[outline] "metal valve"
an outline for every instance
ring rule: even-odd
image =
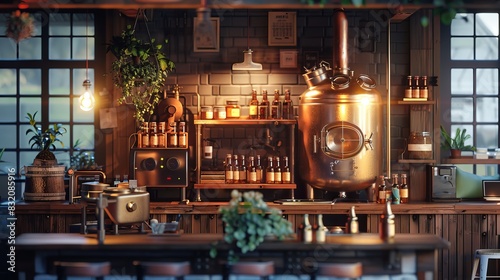
[[[367,139],[365,139],[365,146],[368,145],[371,150],[374,150],[372,143],[373,143],[372,136],[373,138],[373,131]],[[367,148],[368,150],[368,147]]]

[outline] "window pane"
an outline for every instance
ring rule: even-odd
[[[454,122],[472,122],[473,120],[473,99],[471,98],[452,98],[451,103],[451,121]]]
[[[476,71],[476,95],[498,95],[498,87],[499,85],[498,80],[499,78],[498,73],[498,69],[478,68]]]
[[[70,53],[70,46],[71,48],[70,42],[71,44],[70,38],[49,38],[49,59],[56,60],[68,60],[71,58]]]
[[[489,97],[485,98],[477,98],[476,111],[476,117],[478,122],[498,122],[498,98],[494,97]]]
[[[472,13],[458,13],[452,21],[451,26],[451,35],[454,36],[459,36],[457,35],[464,36],[469,36],[473,35],[474,27],[474,18]]]
[[[20,69],[20,87],[19,91],[21,95],[41,95],[41,70],[39,69]]]
[[[70,165],[69,153],[70,152],[61,150],[60,145],[59,146],[58,144],[57,149],[52,151],[54,154],[57,160],[58,164],[61,164],[67,167],[71,166]],[[65,142],[65,149],[69,147]]]
[[[469,68],[452,68],[451,71],[451,95],[473,95],[473,70]]]
[[[65,122],[69,121],[70,113],[70,102],[69,104],[70,99],[67,97],[64,98],[60,97],[53,97],[49,98],[49,122],[52,123],[61,122]]]
[[[82,14],[76,13],[74,14],[73,15],[73,35],[78,36],[93,36],[95,35],[94,26],[94,14]]]
[[[499,18],[498,13],[480,13],[476,14],[476,35],[479,36],[485,35],[488,36],[498,36],[499,34]]]
[[[19,42],[19,59],[30,60],[41,60],[41,38],[33,38],[34,37]]]
[[[70,70],[68,69],[49,69],[49,95],[69,95],[70,93],[70,86],[69,88],[70,80],[70,74],[69,76]]]
[[[27,166],[32,165],[34,159],[39,152],[40,151],[34,150],[32,151],[30,151],[20,152],[20,162],[21,166]]]
[[[16,46],[15,42],[12,39],[5,37],[1,38],[0,39],[0,49],[3,51],[0,51],[0,59],[5,60],[12,60],[16,59]],[[0,25],[3,26],[5,25]]]
[[[31,125],[27,124],[23,124],[25,125],[20,125],[19,136],[19,141],[20,145],[19,145],[21,149],[30,149],[31,147],[30,142],[29,144],[29,139],[35,135],[31,133],[27,135],[26,136],[26,131],[29,129],[34,129]],[[40,123],[40,119],[37,113],[37,121],[38,125]],[[22,119],[26,121],[28,120],[24,119]]]
[[[3,169],[3,172],[8,173],[8,168],[16,168],[17,164],[16,159],[16,153],[14,152],[5,151],[2,157],[2,161],[4,161],[4,162],[0,167],[0,172],[1,174]],[[16,173],[19,173],[19,170],[16,169]]]
[[[38,111],[37,118],[38,123],[40,121],[41,109],[41,98],[27,97],[21,97],[19,100],[20,110],[19,115],[20,121],[27,121],[26,119],[27,113],[33,114]]]
[[[476,38],[476,59],[481,60],[497,60],[498,58],[498,38],[489,37],[487,38]]]
[[[93,149],[94,147],[94,126],[92,125],[75,125],[73,126],[74,130],[74,140],[76,143],[76,140],[80,140],[80,144],[79,145],[80,149]]]
[[[0,131],[2,131],[2,135],[5,137],[0,137],[0,150],[4,148],[8,148],[8,149],[17,147],[17,142],[16,125],[0,125]],[[2,156],[2,160],[6,160],[3,158]]]
[[[17,79],[16,70],[14,69],[10,69],[0,68],[0,94],[3,95],[16,95],[17,90],[16,89]]]
[[[73,59],[76,60],[93,60],[94,58],[94,38],[92,37],[87,38],[83,37],[85,38],[73,38]],[[86,43],[87,45],[87,50],[85,47]]]
[[[16,98],[11,98],[3,97],[1,98],[0,99],[0,111],[2,116],[1,117],[2,122],[13,122],[17,121],[16,118],[16,106],[17,102]],[[2,146],[0,146],[1,150]]]
[[[70,23],[70,14],[66,13],[62,13],[58,12],[59,13],[50,13],[49,22],[49,35],[53,36],[70,35],[71,31],[69,21]]]
[[[73,99],[73,120],[75,123],[80,122],[80,123],[84,122],[88,122],[93,123],[94,121],[94,109],[88,111],[84,111],[80,109],[79,104],[79,96]]]
[[[450,56],[452,60],[470,60],[474,59],[473,55],[475,54],[473,53],[474,47],[474,42],[473,38],[451,38],[450,51]]]
[[[486,148],[493,149],[498,147],[498,133],[499,133],[497,125],[478,125],[476,126],[477,134],[477,140],[476,138],[477,143],[476,146]]]

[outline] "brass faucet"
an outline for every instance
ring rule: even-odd
[[[81,199],[81,196],[76,196],[77,187],[78,183],[78,178],[81,176],[94,176],[98,175],[99,176],[101,181],[99,182],[105,182],[106,180],[106,175],[103,171],[99,170],[76,170],[70,169],[68,170],[68,174],[70,177],[69,186],[69,190],[68,199],[70,204],[71,204],[75,203],[77,199]]]

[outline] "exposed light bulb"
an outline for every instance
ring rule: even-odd
[[[90,80],[86,79],[83,83],[83,87],[85,88],[85,92],[80,96],[79,101],[80,108],[84,111],[89,111],[93,109],[95,105],[95,99],[93,95],[90,90],[91,84]]]

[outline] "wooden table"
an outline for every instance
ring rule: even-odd
[[[131,264],[133,260],[190,260],[194,274],[226,274],[226,259],[228,250],[233,248],[224,242],[221,234],[168,234],[162,235],[138,234],[106,235],[104,243],[100,245],[95,235],[39,233],[26,233],[16,238],[15,246],[17,270],[22,271],[29,279],[36,274],[50,273],[53,268],[52,263],[56,260],[108,260],[112,262],[114,275],[134,274]],[[364,234],[328,235],[326,244],[311,243],[307,244],[293,240],[268,240],[259,246],[256,251],[242,255],[240,259],[263,260],[274,260],[277,274],[313,274],[318,262],[339,262],[362,261],[365,275],[388,275],[411,274],[416,275],[421,279],[435,279],[437,269],[436,260],[438,250],[449,248],[449,242],[433,234],[398,234],[392,242],[385,242],[374,234]],[[215,247],[218,253],[217,258],[210,258],[209,251]]]

